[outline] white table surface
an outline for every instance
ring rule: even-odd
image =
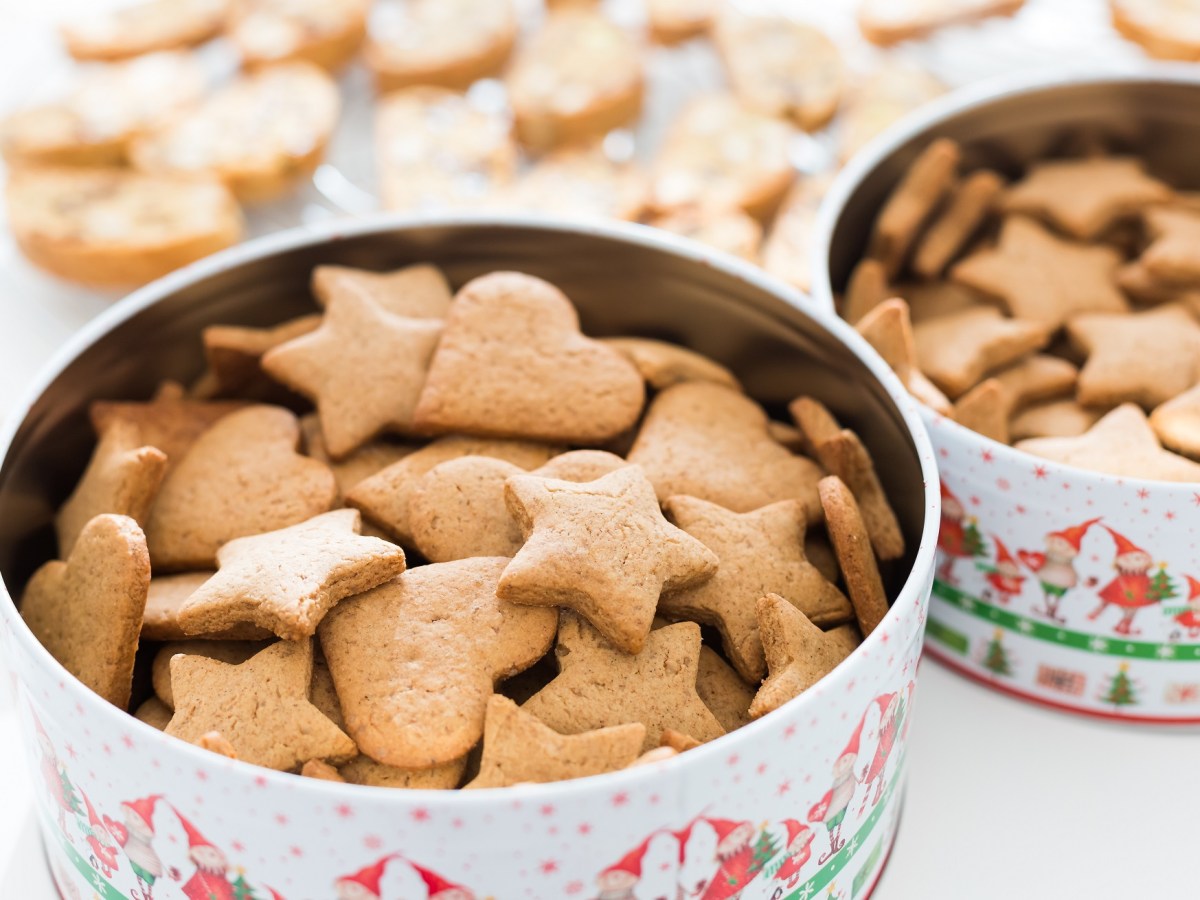
[[[894,853],[875,895],[879,900],[1041,898],[1200,898],[1200,884],[1195,871],[1196,817],[1200,804],[1200,783],[1195,774],[1200,753],[1199,733],[1100,723],[1034,707],[971,684],[929,660],[922,667],[909,755],[909,779],[903,819]],[[17,255],[0,222],[0,415],[7,414],[40,364],[79,326],[106,306],[107,298],[63,286],[31,270]],[[33,823],[29,778],[16,736],[6,679],[0,679],[0,898],[39,900],[54,897]],[[47,24],[71,8],[89,7],[94,0],[0,0],[0,112],[17,99],[46,52],[44,45],[23,36],[49,33]],[[1080,4],[1079,0],[1041,0],[1042,7]]]

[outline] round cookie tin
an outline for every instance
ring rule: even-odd
[[[914,404],[884,364],[847,325],[823,313],[806,311],[806,299],[748,265],[659,232],[635,226],[563,225],[522,218],[387,219],[331,228],[296,230],[249,243],[186,268],[130,296],[94,321],[49,365],[0,435],[0,569],[6,594],[0,600],[0,632],[13,683],[47,856],[62,897],[374,900],[497,898],[864,898],[883,870],[897,827],[903,789],[907,740],[933,566],[939,502],[933,452]],[[200,371],[199,328],[216,321],[266,325],[298,312],[306,302],[308,273],[318,262],[386,268],[418,261],[439,264],[455,286],[480,273],[508,267],[548,278],[573,298],[589,334],[628,333],[670,338],[701,350],[734,369],[753,396],[776,409],[801,391],[816,395],[859,432],[877,460],[909,545],[908,554],[885,574],[896,601],[878,629],[820,684],[759,721],[671,760],[577,781],[466,792],[382,789],[325,782],[258,768],[179,742],[100,700],[66,672],[30,635],[14,603],[31,571],[53,552],[48,523],[88,457],[87,403],[99,397],[147,397],[161,377],[192,378]]]
[[[923,407],[922,412],[938,454],[943,502],[939,548],[926,648],[939,661],[999,690],[1059,708],[1108,718],[1157,723],[1200,723],[1200,484],[1156,482],[1107,476],[1035,457],[974,433]],[[849,165],[832,188],[819,218],[814,294],[829,303],[863,252],[875,214],[912,159],[935,137],[947,136],[962,143],[965,171],[983,165],[1014,173],[1076,129],[1115,135],[1145,157],[1148,169],[1182,189],[1200,187],[1200,170],[1194,150],[1200,135],[1200,76],[1185,66],[1144,66],[1129,72],[1080,73],[1004,80],[961,90],[928,106],[880,137]]]

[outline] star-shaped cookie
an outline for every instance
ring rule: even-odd
[[[315,330],[321,325],[321,315],[309,314],[274,326],[261,328],[227,325],[214,325],[203,328],[202,339],[206,359],[217,392],[221,394],[245,396],[260,386],[260,381],[275,386],[275,392],[280,393],[278,386],[264,377],[261,367],[261,358],[272,349]]]
[[[268,351],[261,360],[264,371],[316,403],[327,450],[334,458],[344,457],[384,430],[405,433],[412,430],[413,413],[444,324],[440,320],[403,317],[388,313],[361,293],[348,291],[334,294],[320,328]]]
[[[1140,258],[1139,262],[1154,279],[1167,284],[1189,287],[1200,286],[1200,212],[1186,209],[1162,208],[1151,208],[1144,213],[1145,224],[1152,240]]]
[[[217,553],[218,570],[181,605],[176,618],[182,629],[192,634],[221,631],[248,624],[258,625],[289,641],[312,636],[322,618],[338,601],[374,588],[404,571],[405,559],[402,549],[381,539],[360,535],[360,515],[357,510],[339,509],[280,530],[236,539],[224,544]]]
[[[1117,476],[1181,482],[1200,482],[1200,464],[1163,449],[1144,412],[1136,404],[1128,403],[1114,409],[1079,436],[1035,438],[1016,442],[1016,449],[1072,466]]]
[[[1072,236],[1084,240],[1095,238],[1116,221],[1137,212],[1145,206],[1170,200],[1173,192],[1165,184],[1147,175],[1140,160],[1126,157],[1101,156],[1084,159],[1039,162],[1032,165],[1024,178],[1011,186],[1003,196],[1001,204],[1004,211],[1033,215],[1045,219]]]
[[[716,626],[721,633],[723,649],[741,676],[749,682],[759,682],[766,670],[755,610],[758,599],[768,593],[781,594],[820,624],[837,625],[853,618],[853,610],[847,598],[807,560],[804,553],[805,511],[797,500],[781,501],[741,515],[714,504],[685,495],[668,499],[665,510],[672,521],[715,553],[721,564],[712,578],[696,586],[662,597],[658,610],[669,619],[685,619]]]
[[[893,298],[883,302],[860,320],[854,327],[891,367],[912,396],[943,415],[950,415],[952,408],[949,400],[926,376],[917,365],[917,356],[912,320],[908,305],[903,299]]]
[[[577,734],[599,728],[640,721],[646,728],[642,751],[658,747],[665,727],[685,733],[703,742],[724,735],[724,729],[698,695],[696,687],[701,641],[699,625],[687,621],[651,631],[641,652],[631,655],[609,644],[599,632],[575,614],[563,612],[555,652],[560,674],[521,707],[559,733]]]
[[[770,594],[759,599],[755,606],[765,651],[769,674],[756,694],[749,710],[751,718],[758,718],[776,709],[802,693],[835,668],[847,655],[844,642],[840,636],[829,636],[813,623],[796,607],[781,597]]]
[[[983,307],[963,311],[923,322],[913,328],[913,332],[919,366],[934,384],[952,398],[958,398],[981,380],[988,372],[1007,365],[1044,346],[1050,338],[1053,329],[1042,322],[1007,318],[995,308]]]
[[[977,251],[951,267],[949,274],[952,279],[1000,299],[1014,317],[1057,328],[1073,315],[1085,312],[1124,312],[1130,305],[1115,284],[1115,276],[1122,259],[1117,249],[1103,245],[1083,245],[1057,237],[1033,220],[1019,216],[1010,216],[1004,221],[997,246]]]
[[[618,648],[632,654],[642,650],[661,595],[692,586],[710,577],[717,570],[718,558],[698,540],[670,524],[662,515],[654,489],[639,466],[629,465],[591,482],[577,483],[528,474],[512,476],[506,483],[506,501],[527,540],[503,572],[496,594],[503,599],[527,605],[570,608],[581,614]]]
[[[164,732],[192,743],[208,732],[219,731],[241,760],[273,769],[291,770],[314,758],[336,761],[348,760],[356,753],[353,741],[307,700],[313,662],[312,640],[304,639],[296,642],[280,641],[270,645],[242,663],[233,665],[199,656],[175,655],[170,664],[175,713]]]
[[[1170,449],[1195,457],[1200,456],[1200,386],[1196,386],[1161,405],[1153,411],[1149,418],[1150,424],[1163,444]]]
[[[1170,304],[1132,315],[1083,315],[1071,318],[1066,332],[1073,344],[1087,354],[1087,360],[1078,375],[1076,398],[1083,405],[1110,407],[1126,402],[1137,403],[1148,411],[1195,385],[1200,371],[1200,326],[1186,308],[1178,304]]]
[[[625,768],[637,758],[645,739],[646,727],[639,723],[620,724],[572,735],[559,734],[506,697],[495,695],[488,702],[479,774],[466,785],[466,789],[504,787],[520,783],[545,783],[589,776]]]
[[[178,641],[187,639],[189,635],[178,622],[178,611],[195,591],[211,578],[214,573],[209,571],[152,576],[150,584],[142,624],[141,639],[157,641]],[[272,633],[253,624],[247,623],[203,636],[214,641],[265,640],[272,638]]]
[[[435,266],[428,264],[417,264],[389,272],[380,272],[334,265],[317,266],[312,273],[312,291],[319,305],[327,308],[336,297],[346,293],[354,293],[369,299],[385,311],[398,315],[415,318],[443,319],[448,312],[453,296],[445,274]]]

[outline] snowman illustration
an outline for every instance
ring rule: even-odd
[[[1045,535],[1045,552],[1018,551],[1018,559],[1037,576],[1043,594],[1044,608],[1035,608],[1034,612],[1061,623],[1065,621],[1059,614],[1059,607],[1064,596],[1079,583],[1074,563],[1081,551],[1081,542],[1090,528],[1101,521],[1098,517],[1079,524]],[[1087,586],[1094,586],[1097,580],[1093,578],[1086,582]]]

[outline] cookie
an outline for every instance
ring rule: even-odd
[[[1177,395],[1155,409],[1149,417],[1150,424],[1163,445],[1173,451],[1193,457],[1200,457],[1200,385]]]
[[[784,198],[762,248],[761,265],[770,273],[804,292],[810,291],[812,284],[812,261],[817,211],[832,180],[831,175],[800,177]]]
[[[226,34],[240,55],[243,65],[250,68],[294,60],[310,62],[330,71],[339,69],[357,53],[365,35],[368,0],[249,0],[236,5],[226,27]]]
[[[517,54],[507,74],[506,81],[518,141],[535,152],[600,136],[635,120],[641,109],[644,86],[643,64],[636,44],[626,33],[594,9],[571,7],[553,11]]]
[[[350,734],[369,757],[396,767],[428,768],[462,758],[482,736],[486,706],[497,682],[526,668],[542,657],[552,644],[557,621],[555,610],[514,605],[496,597],[497,585],[507,558],[475,558],[414,568],[386,584],[338,604],[322,621],[318,632]]]
[[[864,38],[877,45],[886,46],[922,37],[945,27],[973,22],[993,16],[1011,16],[1021,9],[1026,0],[927,0],[866,0],[858,7],[857,21]]]
[[[1190,482],[1200,481],[1200,464],[1164,449],[1141,408],[1131,403],[1126,403],[1107,413],[1087,431],[1077,436],[1036,438],[1018,441],[1015,445],[1016,449],[1066,465],[1122,477],[1144,478],[1163,481]]]
[[[1129,304],[1113,282],[1121,259],[1119,252],[1109,246],[1083,245],[1059,238],[1032,220],[1018,216],[1010,216],[1004,221],[997,246],[976,251],[954,265],[948,273],[953,280],[1000,299],[1014,317],[1044,323],[1056,329],[1073,315],[1084,312],[1125,312]]]
[[[826,471],[841,478],[854,495],[860,507],[871,538],[872,547],[880,560],[894,560],[904,556],[905,541],[896,516],[880,483],[873,460],[855,432],[843,427],[822,404],[812,398],[800,397],[789,403],[789,411],[805,436],[816,459]],[[806,610],[808,616],[823,625],[811,612]],[[782,591],[763,591],[761,595],[767,593],[787,593]]]
[[[1005,318],[999,311],[989,307],[981,307],[930,320],[914,326],[913,332],[920,369],[950,398],[958,398],[981,380],[989,372],[1009,364],[1047,344],[1052,328],[1042,322]]]
[[[495,694],[488,702],[479,774],[466,785],[466,789],[505,787],[522,783],[548,783],[599,774],[627,767],[636,759],[644,742],[646,729],[641,723],[621,724],[570,735],[559,734],[507,698]]]
[[[156,51],[180,48],[201,43],[215,36],[222,30],[230,0],[144,0],[140,2],[72,18],[60,26],[60,33],[71,56],[80,61],[109,61],[129,58]]]
[[[570,613],[563,613],[555,652],[560,674],[521,707],[554,730],[564,734],[578,734],[596,729],[640,721],[645,727],[645,738],[640,749],[644,752],[659,746],[663,729],[670,728],[690,735],[703,742],[719,737],[725,731],[697,694],[696,686],[700,645],[700,627],[694,623],[680,623],[651,631],[641,652],[631,655],[614,647],[582,619]]]
[[[517,19],[511,0],[417,0],[406,4],[401,15],[386,18],[387,9],[373,27],[364,55],[381,94],[416,85],[440,87],[463,91],[476,80],[497,74],[509,59],[517,34]]]
[[[917,350],[908,306],[902,299],[894,298],[883,302],[855,324],[856,329],[889,365],[912,395],[940,414],[949,415],[952,409],[949,399],[927,378],[917,365]]]
[[[214,573],[210,571],[203,571],[171,575],[154,575],[150,582],[140,635],[143,640],[164,641],[180,641],[196,637],[217,640],[240,641],[260,641],[273,637],[270,631],[251,624],[239,624],[227,628],[201,634],[190,633],[183,628],[178,619],[179,609],[197,589],[211,578]]]
[[[301,776],[339,783],[346,783],[346,779],[340,774],[337,768],[321,760],[313,759],[304,763],[300,771]]]
[[[821,479],[819,489],[828,532],[836,554],[846,587],[861,633],[867,637],[885,616],[889,607],[877,564],[858,504],[850,490],[836,475]]]
[[[625,355],[637,368],[650,387],[660,391],[676,384],[691,381],[707,381],[740,390],[741,386],[735,375],[726,368],[708,357],[682,346],[648,338],[628,337],[602,338],[601,342]]]
[[[514,556],[523,544],[522,531],[505,504],[505,482],[510,476],[522,474],[525,470],[504,460],[481,456],[466,456],[440,463],[416,482],[409,503],[409,521],[414,546],[429,562],[445,562],[477,556]]]
[[[261,367],[261,358],[272,349],[317,329],[322,322],[319,315],[305,315],[274,326],[261,328],[226,325],[214,325],[205,327],[202,332],[202,340],[206,361],[214,382],[214,394],[244,396],[261,390],[265,377]]]
[[[376,761],[364,754],[360,754],[338,768],[339,776],[348,783],[398,789],[423,789],[446,790],[456,788],[462,780],[466,765],[466,757],[428,768],[406,768],[388,765]]]
[[[6,187],[6,205],[10,231],[22,253],[35,265],[59,277],[98,287],[124,287],[142,284],[239,241],[245,224],[232,194],[219,181],[166,175],[150,175],[121,169],[24,167],[10,174]]]
[[[508,190],[502,190],[487,203],[488,207],[587,219],[614,219],[635,222],[644,210],[647,200],[645,179],[633,165],[615,162],[606,152],[602,143],[589,146],[560,149],[541,156]]]
[[[717,557],[700,542],[664,520],[652,485],[638,466],[626,466],[596,480],[581,484],[527,474],[512,475],[505,484],[505,499],[526,540],[500,577],[496,596],[518,604],[570,608],[582,615],[619,649],[637,654],[643,647],[661,597],[708,580],[717,569]]]
[[[298,455],[299,429],[295,415],[279,407],[252,406],[226,415],[200,436],[164,480],[146,526],[147,541],[156,567],[168,570],[213,568],[219,546],[235,538],[264,533],[296,524],[330,509],[336,494],[336,482],[324,463]]]
[[[1084,405],[1111,407],[1127,402],[1137,403],[1148,411],[1192,387],[1200,374],[1200,327],[1186,308],[1173,303],[1131,315],[1094,314],[1077,316],[1068,321],[1067,334],[1073,344],[1088,355],[1078,376],[1076,399]]]
[[[1142,254],[1138,261],[1148,274],[1160,283],[1196,288],[1200,286],[1200,212],[1185,209],[1165,208],[1146,209],[1143,216],[1151,241]]]
[[[312,291],[319,306],[327,308],[335,297],[348,293],[363,295],[385,311],[397,315],[421,319],[444,319],[449,310],[453,295],[445,274],[436,266],[429,264],[414,264],[386,272],[380,272],[336,265],[322,265],[314,268],[311,279]]]
[[[1135,260],[1121,266],[1116,273],[1116,284],[1136,303],[1147,306],[1173,302],[1183,302],[1194,310],[1200,309],[1200,287],[1191,287],[1176,285],[1164,282],[1153,276],[1140,260]]]
[[[364,513],[367,519],[383,528],[407,546],[412,546],[411,501],[414,488],[421,479],[436,466],[446,461],[469,456],[484,456],[506,461],[525,469],[535,468],[551,459],[560,448],[529,442],[480,439],[457,436],[449,436],[434,441],[359,483],[346,493],[346,502]]]
[[[238,759],[236,750],[230,742],[218,731],[214,730],[201,735],[192,742],[196,747],[212,752],[230,759]]]
[[[21,616],[37,640],[68,671],[99,696],[123,710],[129,705],[134,661],[150,577],[150,564],[142,531],[132,519],[117,515],[99,515],[87,523],[80,533],[67,560],[47,562],[36,571],[25,588],[20,607]]]
[[[1033,404],[1015,414],[1009,422],[1010,439],[1014,441],[1042,437],[1072,437],[1082,434],[1091,428],[1103,415],[1103,410],[1085,408],[1072,398]]]
[[[647,0],[646,11],[651,35],[655,41],[669,46],[701,35],[709,30],[717,8],[716,0]]]
[[[166,643],[155,654],[151,668],[151,679],[155,696],[169,709],[174,710],[175,700],[171,675],[171,659],[178,655],[202,657],[233,665],[237,665],[249,659],[268,645],[260,641],[232,640],[185,639]]]
[[[134,716],[147,724],[161,731],[165,729],[173,714],[173,710],[168,707],[156,697],[150,697],[134,711]]]
[[[420,449],[418,444],[378,440],[369,442],[340,460],[334,460],[328,453],[320,428],[319,420],[314,413],[300,419],[300,424],[305,454],[327,464],[335,477],[338,493],[335,505],[342,506],[345,495],[363,481]]]
[[[751,15],[727,11],[717,18],[714,39],[734,91],[748,107],[773,116],[790,119],[806,131],[815,131],[825,126],[833,118],[841,99],[846,79],[845,67],[836,45],[822,30],[784,15]]]
[[[908,113],[943,94],[947,89],[945,85],[924,68],[911,62],[887,57],[865,77],[856,78],[850,86],[843,111],[836,125],[840,160],[844,163],[861,151],[867,144]]]
[[[194,104],[204,92],[206,80],[203,68],[189,53],[163,51],[86,72],[66,95],[56,102],[18,109],[0,121],[0,153],[10,165],[119,165],[124,161],[127,145],[134,136],[163,122],[169,116]]]
[[[782,597],[769,593],[758,600],[756,608],[769,674],[755,695],[749,710],[751,718],[758,718],[777,709],[802,693],[835,668],[847,655],[838,640],[829,638],[798,609]]]
[[[853,611],[845,596],[819,573],[804,556],[805,510],[798,500],[781,501],[741,515],[711,503],[688,496],[673,496],[664,504],[670,520],[711,550],[721,562],[714,576],[701,584],[663,597],[658,606],[660,614],[670,619],[687,619],[716,627],[721,634],[723,650],[740,675],[749,682],[760,681],[766,670],[755,612],[757,600],[766,593],[779,593],[820,623],[835,625],[851,619]]]
[[[889,197],[876,218],[869,242],[868,256],[882,262],[889,277],[894,277],[902,268],[921,231],[953,186],[961,157],[961,149],[957,143],[947,138],[939,138],[930,143],[913,161]]]
[[[177,654],[170,659],[170,676],[176,709],[165,733],[193,743],[206,732],[218,730],[242,761],[285,771],[299,768],[305,761],[316,758],[336,761],[351,758],[355,752],[355,743],[306,699],[312,667],[312,644],[309,639],[295,642],[279,641],[267,647],[236,666],[206,657]]]
[[[375,110],[375,157],[381,198],[386,209],[415,212],[476,207],[511,184],[517,171],[517,151],[507,114],[447,88],[420,86],[393,91],[380,99]]]
[[[1010,440],[1009,420],[1013,407],[1012,396],[996,378],[987,378],[964,394],[954,404],[953,417],[958,423],[982,436],[1007,444]]]
[[[701,746],[701,742],[693,738],[689,735],[668,728],[663,731],[661,738],[661,747],[671,749],[677,754]]]
[[[1130,157],[1096,156],[1085,159],[1040,161],[1032,164],[1022,179],[1009,187],[1002,198],[1003,211],[1039,217],[1071,236],[1081,240],[1093,240],[1119,220],[1133,215],[1145,206],[1170,200],[1173,192],[1166,185],[1146,174],[1141,160]]]
[[[476,435],[578,443],[600,442],[622,433],[638,419],[645,398],[641,374],[622,354],[580,333],[578,315],[567,297],[550,283],[517,272],[495,272],[470,281],[457,293],[413,417],[414,427],[431,432],[465,431]]]
[[[915,323],[961,311],[965,309],[986,305],[998,305],[998,301],[975,289],[954,281],[942,280],[929,282],[905,282],[896,285],[892,288],[894,296],[902,298],[908,304],[910,320]]]
[[[1043,353],[1034,353],[995,373],[994,378],[1008,393],[1012,407],[1018,409],[1030,403],[1063,397],[1073,393],[1079,371],[1072,363],[1059,357]]]
[[[733,731],[750,722],[748,710],[755,692],[720,655],[708,646],[702,646],[699,655],[696,685],[697,694],[727,732]]]
[[[707,382],[687,382],[665,389],[653,399],[627,460],[642,466],[662,502],[680,493],[707,500],[735,512],[748,512],[784,499],[801,500],[810,523],[820,520],[820,510],[814,487],[822,474],[820,467],[807,458],[794,455],[774,441],[768,432],[768,417],[755,401],[728,387]]]
[[[1118,32],[1140,45],[1148,55],[1161,59],[1194,61],[1200,59],[1200,37],[1195,28],[1194,10],[1187,0],[1108,0],[1113,25]]]
[[[650,174],[650,204],[659,215],[683,208],[718,209],[739,209],[757,220],[766,220],[778,208],[795,176],[788,154],[793,132],[788,124],[772,116],[750,110],[730,93],[703,94],[689,102],[668,129]]]
[[[942,207],[932,218],[927,229],[917,242],[912,261],[912,269],[917,275],[927,279],[937,278],[977,232],[993,209],[1004,187],[1004,180],[996,173],[989,170],[978,170],[963,178],[960,184],[954,188]]]
[[[357,510],[334,510],[284,529],[230,540],[217,551],[218,571],[183,602],[175,618],[187,633],[208,633],[253,624],[290,641],[312,636],[325,614],[344,598],[364,592],[398,576],[406,567],[402,549],[381,539],[359,535],[360,515]]]
[[[686,209],[652,219],[649,223],[655,227],[702,243],[750,262],[757,262],[762,241],[762,227],[754,219],[742,212],[735,210],[701,212],[697,210]]]
[[[267,351],[260,362],[265,372],[316,403],[325,449],[336,459],[341,459],[383,432],[409,433],[414,430],[414,412],[425,381],[426,374],[443,329],[441,320],[403,317],[385,311],[362,293],[344,292],[334,296],[318,329]]]
[[[840,305],[842,317],[853,324],[857,323],[878,306],[893,295],[888,283],[888,277],[885,265],[878,260],[867,258],[860,261],[850,273]]]
[[[106,430],[96,446],[88,465],[75,488],[54,517],[60,558],[67,559],[79,534],[96,515],[106,513],[130,517],[141,527],[145,521],[165,473],[167,456],[157,448],[141,444],[138,428],[128,423],[120,422]]]
[[[243,202],[260,202],[279,197],[312,172],[320,162],[339,116],[340,100],[336,85],[327,73],[311,63],[294,61],[267,66],[242,76],[215,92],[200,106],[159,129],[133,141],[128,152],[135,167],[149,173],[203,175],[219,179]]]
[[[838,628],[824,632],[827,641],[832,645],[837,647],[843,656],[847,656],[860,646],[863,641],[863,637],[856,624],[850,623]]]

